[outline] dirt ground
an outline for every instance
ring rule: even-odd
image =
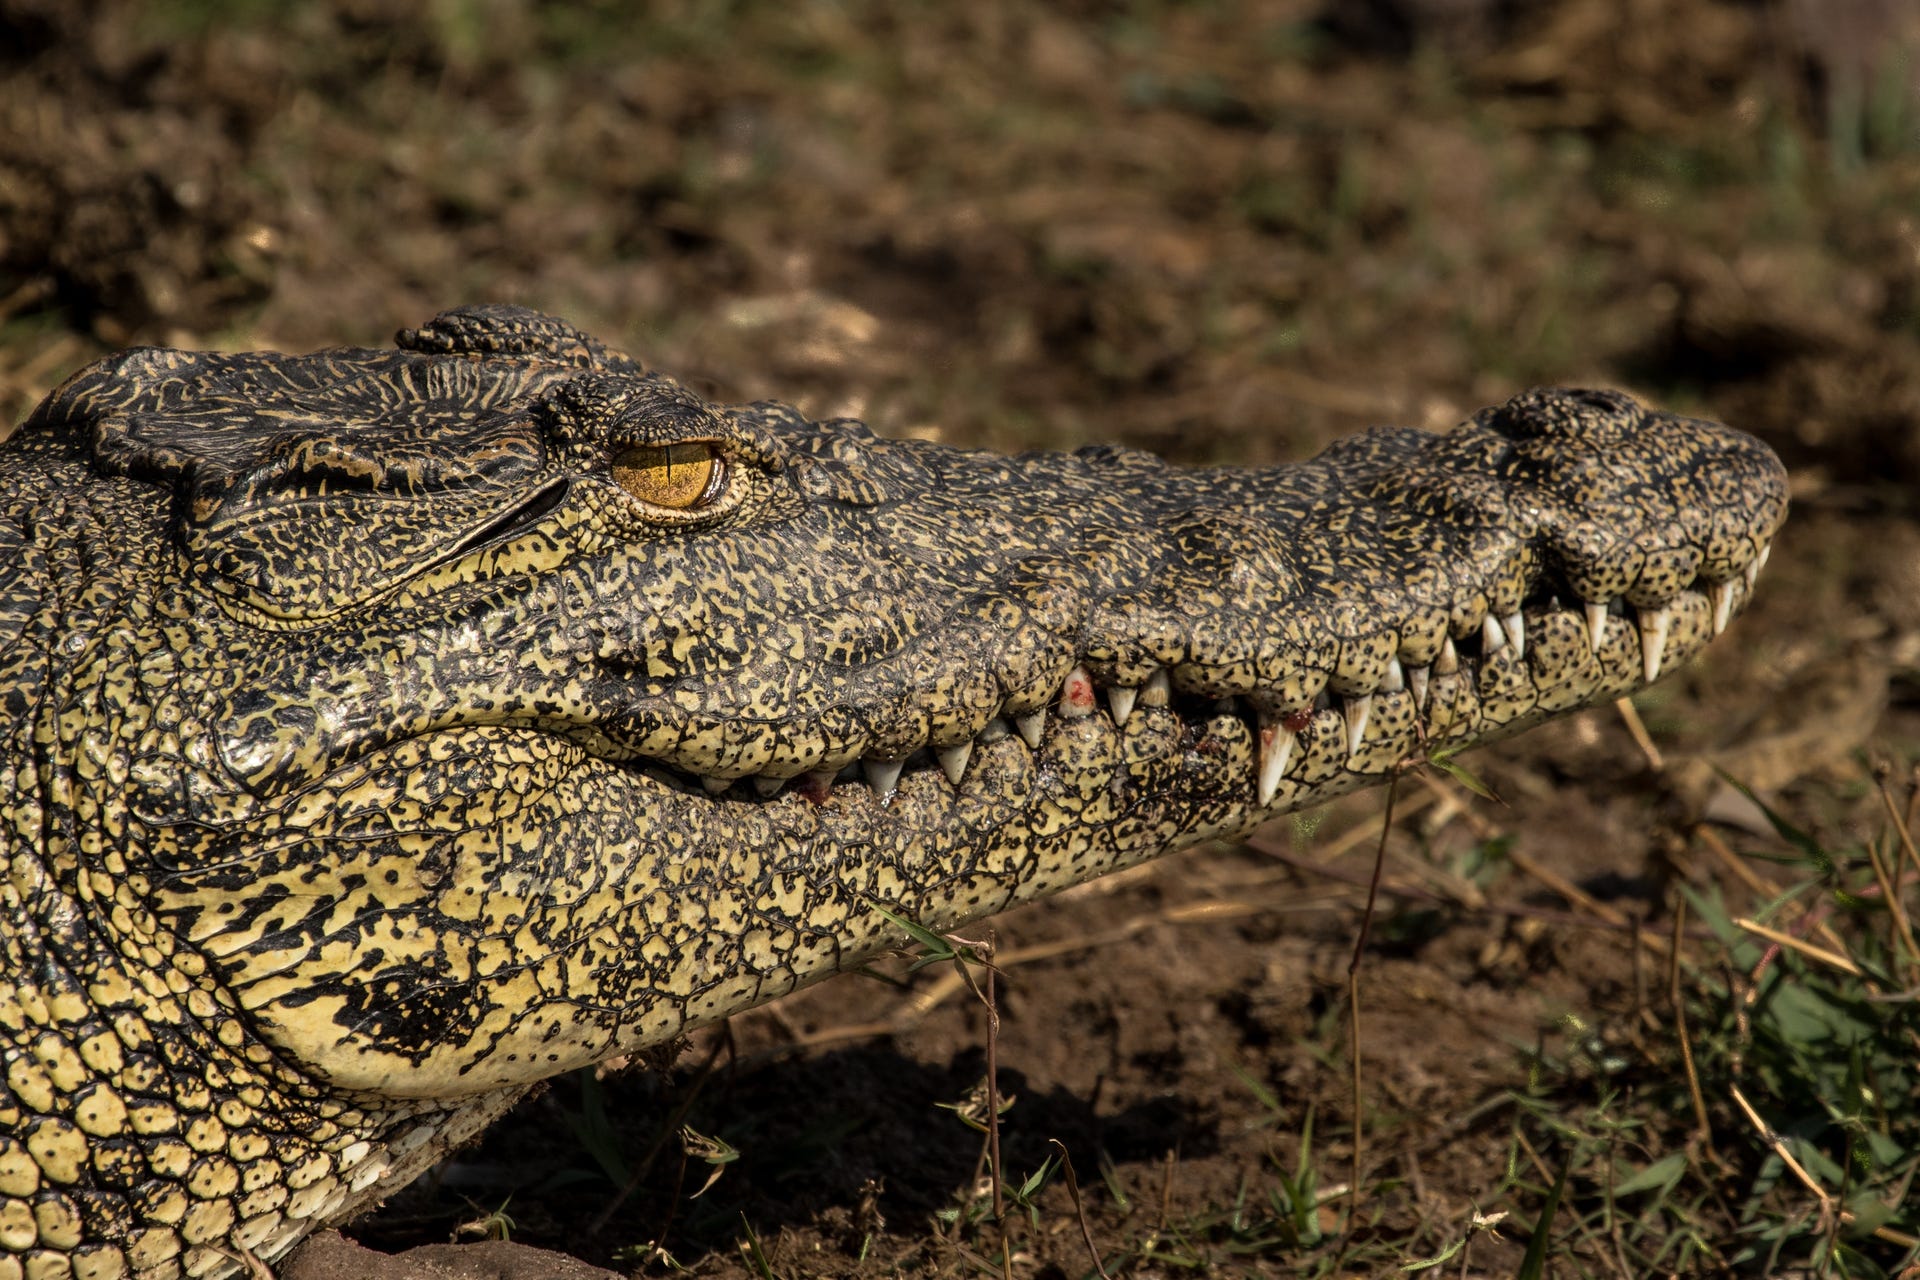
[[[1670,1034],[1660,951],[1683,887],[1735,884],[1697,822],[1764,862],[1782,849],[1711,767],[1720,766],[1824,836],[1857,839],[1875,817],[1861,762],[1920,760],[1920,6],[1897,0],[1398,0],[928,5],[892,0],[773,6],[690,0],[644,7],[482,0],[277,6],[253,0],[0,0],[0,422],[11,422],[87,358],[128,343],[285,348],[380,342],[455,303],[501,299],[557,312],[718,398],[778,397],[903,433],[1009,449],[1119,440],[1191,462],[1275,463],[1380,421],[1439,428],[1533,383],[1607,384],[1757,432],[1794,468],[1795,511],[1752,609],[1713,655],[1638,700],[1657,763],[1610,708],[1557,724],[1467,761],[1502,801],[1480,801],[1446,776],[1408,780],[1398,796],[1379,911],[1361,969],[1361,1203],[1348,1201],[1356,1140],[1346,981],[1383,809],[1378,794],[1072,892],[995,921],[1004,1169],[1015,1187],[1065,1144],[1092,1239],[1110,1275],[1390,1274],[1472,1236],[1434,1275],[1515,1275],[1569,1124],[1619,1091],[1655,1093]],[[568,1078],[346,1234],[408,1275],[884,1276],[1000,1274],[999,1237],[974,1196],[983,1142],[954,1112],[983,1081],[989,1040],[983,1004],[940,965],[897,987],[849,976],[695,1038],[671,1069]],[[1095,1269],[1064,1177],[1013,1215],[1008,1275],[1077,1278]],[[1619,1244],[1570,1232],[1555,1238],[1549,1275],[1764,1274],[1733,1246],[1639,1265]],[[285,1277],[373,1275],[377,1259],[324,1239],[284,1268]],[[1714,1129],[1729,1160],[1752,1159],[1756,1140],[1718,1097]],[[738,1156],[718,1165],[683,1153],[682,1124]],[[1619,1138],[1648,1161],[1677,1138],[1648,1128]],[[1713,939],[1692,927],[1687,964],[1715,968]],[[1475,1212],[1512,1214],[1503,1229],[1474,1231]]]

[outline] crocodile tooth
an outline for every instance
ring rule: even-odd
[[[761,798],[771,798],[779,793],[785,785],[785,779],[761,775],[753,778],[753,785],[756,792]]]
[[[1112,717],[1116,726],[1123,726],[1127,721],[1134,707],[1139,691],[1135,686],[1115,685],[1106,690]]]
[[[1709,583],[1707,593],[1712,604],[1713,616],[1713,632],[1715,636],[1721,635],[1729,624],[1734,595],[1731,581]]]
[[[732,785],[733,779],[702,775],[701,780],[702,785],[709,794],[718,795],[728,791]]]
[[[829,768],[821,768],[802,775],[802,787],[811,794],[817,796],[830,794],[838,778],[839,770]]]
[[[1257,788],[1257,802],[1262,808],[1273,800],[1295,746],[1297,733],[1288,727],[1284,719],[1269,721],[1263,720],[1259,728],[1259,774]]]
[[[1503,617],[1501,624],[1506,636],[1513,646],[1516,660],[1524,659],[1526,648],[1526,635],[1523,615],[1517,610]]]
[[[1603,646],[1609,613],[1608,604],[1588,601],[1583,603],[1585,615],[1590,634],[1590,641],[1592,652],[1597,655]]]
[[[936,749],[936,756],[943,771],[951,784],[958,786],[961,782],[973,748],[972,740],[967,740],[957,744]]]
[[[984,744],[991,744],[1002,740],[1007,737],[1011,730],[1008,721],[1002,717],[994,717],[988,721],[977,736],[978,741]]]
[[[1437,676],[1446,676],[1456,674],[1458,670],[1458,656],[1452,638],[1449,634],[1444,640],[1439,654],[1431,665],[1432,673]]]
[[[1084,666],[1076,665],[1068,674],[1063,683],[1058,703],[1062,719],[1080,719],[1092,714],[1095,704],[1094,685],[1090,674]]]
[[[1482,627],[1482,654],[1489,657],[1506,646],[1507,638],[1498,621],[1492,614],[1487,614],[1483,620]]]
[[[1390,658],[1385,674],[1377,690],[1381,693],[1396,693],[1405,690],[1405,676],[1403,668],[1397,656]]]
[[[1348,732],[1349,754],[1355,754],[1359,750],[1370,715],[1372,699],[1372,695],[1358,695],[1345,700],[1345,710]]]
[[[905,760],[889,761],[869,758],[862,761],[862,767],[867,782],[876,795],[884,798],[894,794],[904,766]]]
[[[1756,584],[1758,576],[1768,562],[1771,552],[1771,540],[1763,545],[1755,556],[1742,570],[1748,593],[1751,594]]]
[[[1171,699],[1170,677],[1164,668],[1156,668],[1141,688],[1139,701],[1141,705],[1152,707],[1167,707]]]
[[[1040,746],[1046,723],[1046,710],[1042,707],[1031,712],[1014,717],[1014,726],[1030,747],[1037,750]]]
[[[1405,669],[1405,676],[1409,687],[1413,695],[1416,707],[1423,710],[1427,707],[1430,692],[1429,683],[1430,669],[1426,666],[1410,666]]]
[[[1671,606],[1662,606],[1658,608],[1642,610],[1639,616],[1644,675],[1647,682],[1651,683],[1659,676],[1671,622]]]

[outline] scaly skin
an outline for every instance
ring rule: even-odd
[[[1444,436],[1378,430],[1289,469],[1187,471],[1119,449],[1001,457],[872,436],[856,422],[808,423],[784,405],[713,406],[555,321],[510,308],[470,308],[400,337],[403,351],[221,356],[146,349],[101,361],[59,389],[0,451],[0,785],[8,796],[0,906],[0,1275],[225,1275],[388,1192],[490,1121],[540,1078],[655,1044],[848,967],[899,939],[881,908],[943,928],[1377,781],[1421,751],[1483,740],[1634,689],[1697,652],[1742,604],[1786,505],[1780,465],[1751,438],[1596,392],[1532,392]],[[647,505],[631,487],[642,445],[703,441],[723,474],[685,507]]]

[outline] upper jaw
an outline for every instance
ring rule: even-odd
[[[1767,543],[1730,580],[1700,581],[1658,605],[1639,609],[1622,597],[1603,603],[1533,595],[1505,616],[1486,615],[1460,638],[1446,634],[1429,662],[1413,663],[1391,656],[1373,687],[1335,692],[1324,671],[1288,678],[1286,695],[1265,684],[1227,693],[1213,678],[1192,679],[1178,666],[1155,666],[1135,683],[1103,678],[1085,661],[1070,666],[1050,696],[1036,705],[1004,706],[972,731],[873,752],[855,740],[837,750],[788,760],[761,771],[713,770],[664,755],[639,761],[687,789],[734,801],[764,802],[792,793],[818,802],[843,784],[860,785],[885,804],[908,778],[941,779],[956,791],[966,786],[977,748],[1019,743],[1038,757],[1058,732],[1078,733],[1078,722],[1093,718],[1116,734],[1126,734],[1147,711],[1169,711],[1188,739],[1207,733],[1210,721],[1228,715],[1243,720],[1254,748],[1245,779],[1249,804],[1270,807],[1304,760],[1303,741],[1333,742],[1356,773],[1380,773],[1400,755],[1385,748],[1392,726],[1412,716],[1414,741],[1434,747],[1501,736],[1556,711],[1632,692],[1695,655],[1743,609],[1771,549]],[[1515,684],[1532,690],[1522,706],[1511,693]]]
[[[1646,412],[1622,398],[1536,392],[1446,435],[1379,431],[1343,443],[1311,463],[1265,470],[1186,471],[1122,451],[1004,458],[876,437],[847,424],[811,424],[779,405],[726,410],[713,419],[764,459],[748,501],[707,525],[646,532],[601,516],[619,497],[590,472],[568,473],[565,492],[504,540],[412,582],[383,608],[334,633],[328,689],[312,687],[312,636],[288,634],[309,656],[273,666],[293,683],[237,691],[209,719],[229,728],[228,766],[258,796],[299,785],[385,743],[460,725],[499,724],[566,735],[591,754],[648,772],[693,794],[754,803],[794,791],[823,796],[844,773],[884,796],[921,771],[963,789],[983,748],[1009,741],[1044,755],[1060,729],[1135,731],[1143,709],[1165,708],[1171,743],[1207,743],[1222,714],[1240,719],[1250,746],[1227,786],[1260,809],[1310,799],[1288,781],[1328,767],[1374,777],[1419,743],[1462,743],[1510,731],[1547,714],[1632,691],[1692,656],[1744,606],[1785,509],[1785,475],[1763,445],[1720,427]],[[395,646],[434,653],[434,679],[409,683],[393,666]]]
[[[692,789],[741,801],[830,793],[836,780],[863,782],[882,799],[921,771],[963,788],[977,748],[1012,739],[1040,752],[1053,728],[1096,716],[1123,731],[1141,708],[1168,707],[1195,724],[1225,708],[1244,719],[1255,749],[1243,780],[1251,804],[1272,805],[1302,760],[1302,739],[1341,744],[1356,759],[1410,717],[1422,741],[1470,741],[1650,683],[1722,632],[1749,597],[1785,509],[1784,474],[1764,447],[1724,427],[1645,412],[1622,396],[1533,392],[1445,437],[1386,432],[1342,446],[1314,464],[1268,472],[1184,473],[1134,455],[1018,460],[1026,475],[993,458],[994,489],[969,480],[969,455],[934,449],[914,456],[939,486],[886,503],[820,504],[788,529],[822,549],[807,572],[863,583],[838,608],[894,635],[898,648],[864,664],[772,661],[759,651],[742,654],[751,678],[665,679],[626,693],[620,742]],[[734,581],[774,635],[796,635],[776,582]],[[993,545],[970,541],[967,514],[997,499]],[[951,528],[951,544],[902,546],[902,529]],[[1496,675],[1535,690],[1524,697],[1481,687]],[[1007,544],[1004,527],[1034,531],[1027,545]],[[878,454],[916,446],[869,440]]]

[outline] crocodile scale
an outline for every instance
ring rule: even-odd
[[[139,348],[99,361],[56,390],[0,449],[0,1165],[0,1277],[223,1277],[386,1195],[477,1132],[543,1077],[658,1044],[846,968],[900,940],[883,910],[941,929],[1385,779],[1403,762],[1632,692],[1703,648],[1746,602],[1787,504],[1781,465],[1749,436],[1595,391],[1532,391],[1443,434],[1376,429],[1292,467],[1191,470],[1115,447],[1008,457],[874,435],[853,420],[811,422],[781,403],[716,406],[556,320],[517,308],[472,306],[400,335],[397,350],[222,354]]]

